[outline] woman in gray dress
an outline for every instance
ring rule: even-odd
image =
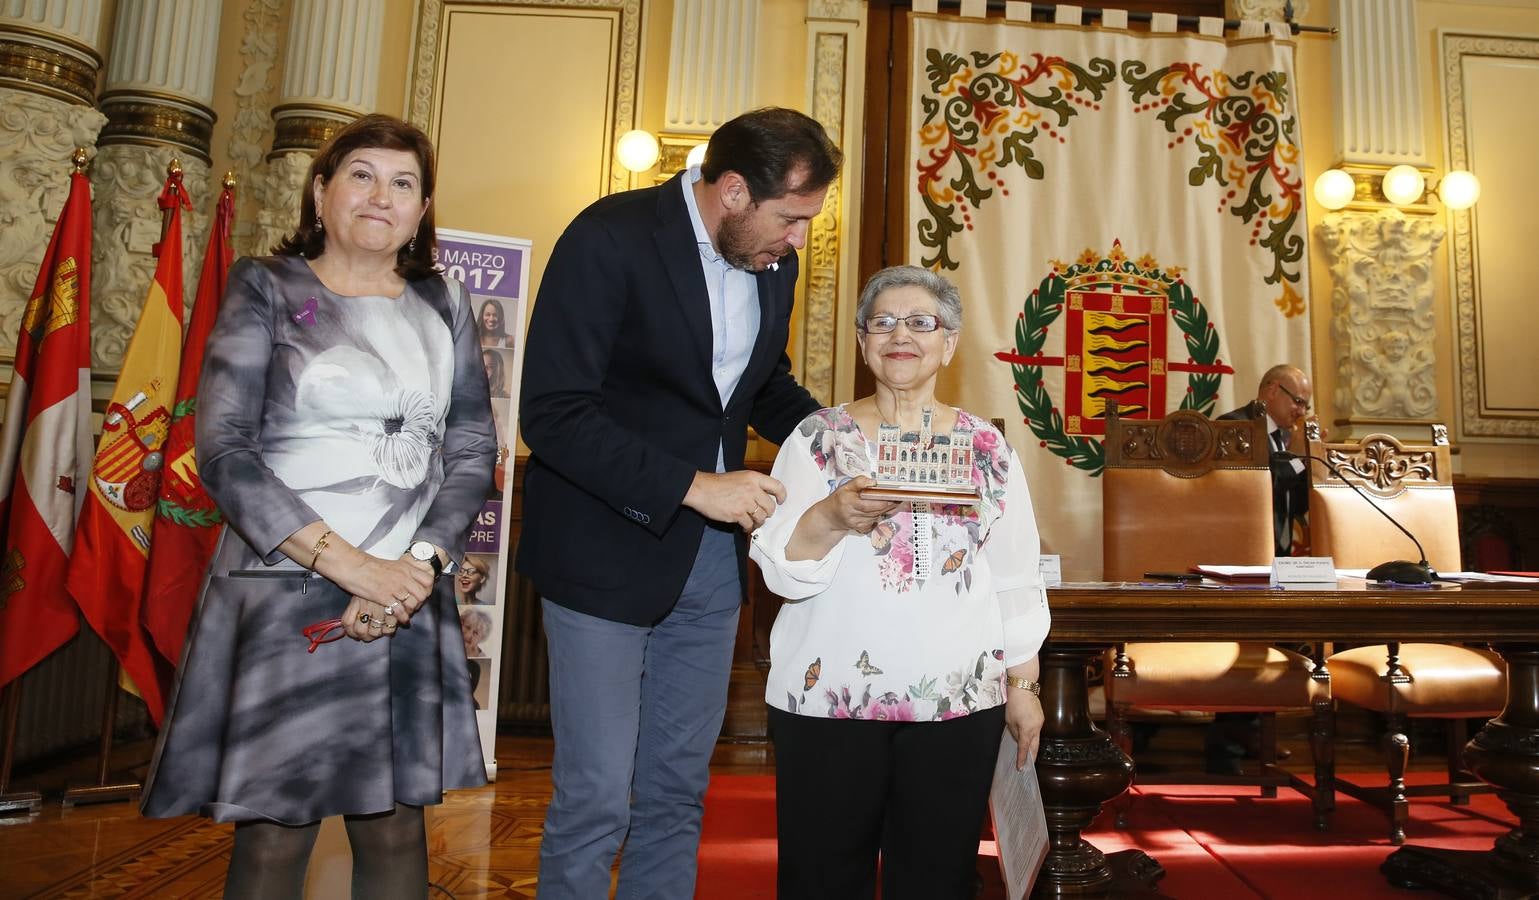
[[[469,295],[434,269],[434,149],[420,129],[377,114],[347,125],[316,155],[296,230],[269,257],[243,259],[232,269],[200,382],[196,439],[198,471],[228,523],[209,568],[142,803],[146,816],[198,814],[237,824],[225,897],[298,897],[320,819],[343,814],[354,856],[354,896],[425,898],[428,882],[423,805],[441,803],[443,790],[486,783],[451,581],[440,577],[462,553],[467,532],[490,487],[496,449],[488,389]],[[306,639],[325,620],[334,621],[323,646]]]

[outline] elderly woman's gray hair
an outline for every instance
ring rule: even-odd
[[[949,280],[925,268],[909,265],[898,265],[879,270],[867,281],[861,292],[856,313],[857,329],[864,331],[865,323],[872,313],[877,297],[887,290],[911,286],[920,287],[937,302],[937,314],[943,329],[953,333],[959,331],[962,323],[962,303],[959,291]]]

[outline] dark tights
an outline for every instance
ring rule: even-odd
[[[353,857],[352,897],[382,900],[421,900],[427,896],[428,877],[425,822],[422,808],[399,804],[389,813],[343,817]],[[225,888],[225,900],[265,900],[269,898],[299,898],[302,894],[308,863],[320,825],[287,826],[269,822],[247,822],[236,825],[233,851]]]

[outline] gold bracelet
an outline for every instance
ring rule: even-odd
[[[333,530],[327,530],[317,541],[313,548],[312,560],[309,568],[314,571],[320,555],[328,545],[328,539],[333,534]]]
[[[1027,691],[1035,695],[1040,695],[1041,691],[1041,686],[1040,682],[1016,676],[1007,676],[1006,682],[1009,687]]]

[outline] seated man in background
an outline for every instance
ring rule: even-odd
[[[1274,550],[1276,556],[1304,555],[1305,551],[1304,529],[1308,505],[1308,474],[1303,460],[1280,458],[1279,453],[1304,451],[1301,423],[1311,410],[1312,386],[1306,373],[1291,364],[1276,364],[1265,372],[1259,383],[1256,399],[1217,418],[1227,420],[1266,418],[1271,455],[1270,466],[1272,483]],[[1241,758],[1255,757],[1259,738],[1259,716],[1251,713],[1217,713],[1205,737],[1205,771],[1215,774],[1241,774]],[[1286,751],[1279,749],[1279,758],[1285,758]]]
[[[1279,556],[1303,555],[1294,549],[1303,549],[1302,530],[1308,507],[1308,479],[1303,460],[1279,458],[1276,454],[1283,452],[1304,452],[1302,429],[1298,427],[1311,408],[1312,386],[1308,377],[1301,369],[1289,364],[1278,364],[1267,370],[1260,382],[1255,399],[1241,407],[1218,417],[1223,420],[1266,418],[1273,457],[1271,461],[1274,515],[1273,519],[1275,552]]]

